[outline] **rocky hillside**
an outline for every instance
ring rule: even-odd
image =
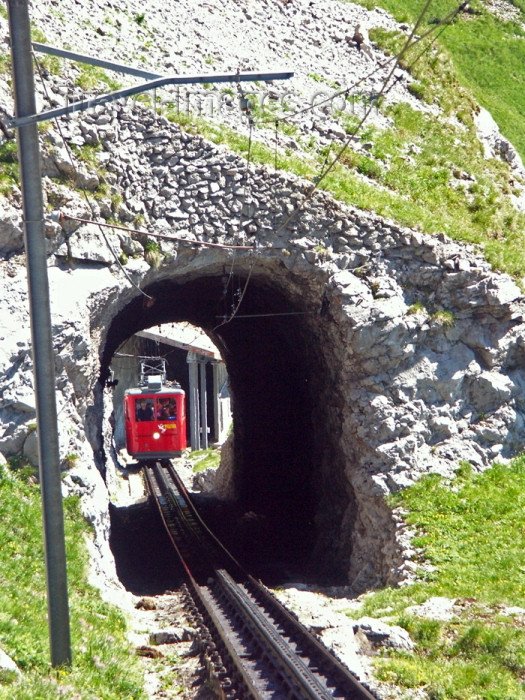
[[[305,175],[347,202],[432,233],[442,231],[459,240],[484,243],[490,261],[506,271],[521,275],[524,268],[519,254],[523,222],[516,210],[522,208],[523,166],[513,146],[501,136],[494,121],[459,84],[449,58],[432,39],[441,29],[434,17],[421,34],[432,33],[395,67],[393,56],[410,34],[410,24],[398,24],[384,11],[335,0],[328,2],[256,2],[231,0],[227,3],[203,2],[197,14],[192,3],[176,3],[176,13],[165,3],[150,2],[145,10],[139,2],[110,5],[103,3],[35,3],[31,11],[35,40],[133,66],[159,74],[203,74],[288,68],[296,73],[292,80],[270,84],[205,84],[157,91],[128,99],[129,107],[135,102],[156,106],[157,113],[259,162],[264,162]],[[104,93],[140,80],[121,74],[39,54],[41,73],[36,82],[41,107],[56,107],[77,99]],[[0,98],[6,116],[12,112],[8,73],[7,19],[0,17],[5,43]],[[15,180],[12,174],[12,148],[5,142],[0,157],[5,164],[2,190],[6,196]],[[369,50],[360,50],[353,38],[357,23],[373,37]],[[7,222],[7,230],[0,230],[0,249],[12,250],[11,238],[17,234]],[[335,157],[339,158],[329,177],[322,174]],[[52,126],[46,140],[60,147]],[[240,108],[243,95],[249,99],[249,112]],[[458,22],[468,22],[469,15],[460,13]],[[252,145],[248,153],[248,135]]]
[[[383,12],[336,0],[244,1],[162,3],[49,2],[30,7],[36,40],[161,73],[199,73],[290,68],[296,76],[286,84],[204,85],[200,88],[169,90],[106,106],[41,128],[42,166],[46,212],[60,210],[67,218],[46,220],[56,362],[60,444],[65,489],[81,494],[84,513],[95,527],[94,561],[100,582],[116,584],[108,539],[108,493],[102,475],[118,471],[111,426],[112,394],[104,384],[114,350],[135,331],[169,320],[188,320],[208,330],[227,357],[235,408],[235,453],[223,479],[228,496],[235,496],[233,484],[258,482],[280,494],[282,470],[274,477],[260,465],[245,477],[241,469],[251,441],[267,456],[266,412],[252,397],[270,386],[284,426],[272,423],[275,452],[294,449],[299,467],[287,469],[287,489],[294,494],[306,483],[316,494],[309,522],[315,522],[311,551],[315,571],[336,573],[356,591],[412,579],[416,554],[400,514],[391,512],[384,497],[430,471],[451,475],[463,459],[479,470],[519,452],[525,437],[525,407],[523,403],[524,307],[520,289],[509,276],[491,270],[493,265],[520,274],[521,262],[511,254],[520,247],[522,231],[523,168],[517,153],[467,91],[458,86],[450,59],[432,41],[424,54],[437,73],[429,93],[413,59],[393,69],[392,54],[412,31]],[[0,356],[0,454],[37,464],[32,368],[20,207],[12,134],[6,129],[1,141],[0,282],[3,302]],[[41,110],[138,81],[107,71],[41,55],[36,86]],[[270,332],[266,326],[217,325],[218,300],[224,300],[225,271],[246,283],[245,313],[295,313]],[[0,101],[4,117],[12,114],[6,41],[1,64]],[[359,48],[353,37],[357,23],[373,37]],[[80,225],[79,218],[125,227],[107,234],[95,223]],[[303,413],[285,409],[296,395]],[[235,245],[252,245],[250,252],[234,252]],[[301,518],[304,502],[291,505]],[[7,18],[0,17],[3,33],[7,37]]]

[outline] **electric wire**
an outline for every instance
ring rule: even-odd
[[[236,319],[253,318],[274,317],[307,315],[318,314],[314,311],[296,311],[294,312],[273,312],[253,314],[236,314]]]
[[[265,248],[270,248],[278,235],[302,209],[319,187],[322,181],[340,159],[353,138],[370,114],[374,104],[371,104],[363,117],[355,128],[334,159],[327,165],[332,146],[330,142],[320,174],[315,179],[313,187],[298,207],[288,216],[280,227],[276,229],[276,205],[273,218],[274,224],[274,229],[272,238]],[[420,41],[422,37],[412,41],[432,1],[427,1],[401,51],[394,57],[381,66],[382,67],[390,62],[396,61],[383,83],[377,97],[378,98],[383,94],[401,59],[408,49]],[[219,317],[225,320],[213,329],[214,331],[232,320],[236,316],[241,317],[237,313],[248,286],[253,266],[250,266],[249,274],[241,297],[230,317]],[[293,117],[308,110],[302,110],[299,112],[286,118],[278,119],[272,118],[275,128],[274,165],[275,172],[277,169],[278,126],[281,121],[288,121]],[[462,5],[442,21],[447,21],[459,11]],[[249,143],[251,144],[253,122],[250,118],[250,136]],[[356,83],[354,87],[375,73],[377,69],[370,74]],[[338,94],[342,94],[354,88],[350,87]],[[434,26],[431,31],[436,31]],[[427,36],[430,32],[428,32],[423,36]],[[242,317],[254,317],[245,315]]]
[[[193,337],[188,340],[181,341],[181,348],[175,347],[162,355],[159,349],[158,356],[160,359],[164,359],[178,350],[188,349],[182,346],[192,346],[203,336],[209,337],[204,329],[198,327],[187,321],[181,321],[179,322],[174,322],[170,325],[182,326],[186,330],[194,331]],[[162,327],[169,324],[161,324],[159,327],[159,337],[154,340],[159,344],[169,345],[168,340],[176,340],[176,336],[174,337],[168,335],[164,336],[160,331]],[[113,356],[143,359],[148,359],[151,355],[139,355],[127,353],[123,353],[116,351]],[[220,357],[220,351],[211,340],[216,349]],[[199,354],[198,350],[193,351]],[[175,332],[176,328],[171,330]],[[128,341],[125,341],[120,347]],[[145,331],[149,331],[148,327]],[[203,350],[202,346],[200,349]]]
[[[440,34],[450,23],[454,17],[466,7],[468,3],[464,2],[459,5],[429,30],[420,36],[416,37],[416,33],[427,12],[432,0],[428,0],[420,13],[412,30],[400,52],[350,87],[335,95],[345,94],[354,87],[368,78],[389,63],[395,62],[388,75],[383,81],[380,91],[376,96],[376,100],[387,91],[387,87],[404,54],[431,34],[435,32],[438,27],[442,27]],[[351,142],[370,114],[373,108],[372,102],[365,114],[350,134],[328,166],[327,163],[333,143],[331,141],[319,174],[314,177],[312,186],[303,200],[287,217],[284,221],[274,232],[271,240],[266,246],[266,250],[270,247],[278,236],[290,223],[305,206],[319,188],[323,180],[335,166],[349,146]],[[320,103],[279,119],[272,117],[273,123],[289,121],[296,116],[319,106]],[[414,65],[431,45],[430,41],[426,48],[411,62],[410,67]],[[274,158],[276,172],[277,170],[277,138],[276,136]],[[333,94],[329,99],[333,99]]]
[[[429,51],[433,44],[443,33],[449,25],[450,22],[439,22],[435,27],[441,26],[441,29],[437,33],[416,56],[407,66],[406,69],[409,73],[413,66],[420,60],[423,55]],[[459,11],[459,10],[453,14],[456,15]],[[426,37],[431,32],[427,32]]]
[[[240,219],[240,226],[242,229],[242,219],[246,201],[246,195],[248,183],[249,171],[251,163],[251,155],[253,134],[254,122],[250,107],[249,99],[247,100],[238,80],[237,88],[241,97],[241,109],[246,112],[249,126],[249,133],[246,166],[244,172],[244,179],[243,198],[241,206]],[[232,305],[232,313],[228,316],[225,314],[223,322],[215,326],[211,332],[215,332],[221,327],[231,322],[236,315],[244,299],[252,274],[255,262],[253,252],[243,290],[238,292],[240,292],[236,301]],[[234,252],[228,283],[233,279],[233,272],[235,261],[235,254]]]
[[[398,54],[382,64],[351,86],[333,94],[326,100],[298,111],[291,115],[282,116],[278,119],[263,119],[255,122],[250,112],[249,103],[246,99],[238,81],[237,86],[242,96],[248,116],[249,126],[249,136],[245,175],[245,184],[240,216],[240,227],[242,231],[242,220],[245,201],[253,135],[253,126],[274,121],[276,136],[279,122],[288,122],[304,113],[312,110],[340,95],[346,95],[353,89],[390,63],[394,64],[376,96],[378,98],[384,94],[388,84],[401,59],[407,51],[435,31],[437,27],[442,27],[441,34],[449,23],[468,3],[462,3],[442,20],[424,34],[414,39],[415,34],[424,17],[432,0],[427,0],[404,46]],[[236,246],[217,244],[136,230],[91,220],[67,217],[85,223],[94,223],[99,226],[102,235],[115,260],[129,283],[148,299],[152,298],[133,282],[122,265],[105,234],[103,228],[107,227],[129,231],[167,240],[175,240],[192,245],[199,245],[234,250],[234,258],[231,266],[228,284],[232,280],[235,262],[235,250],[254,250],[254,246]],[[373,107],[372,103],[365,114],[330,164],[326,166],[332,143],[328,149],[320,176],[316,177],[313,186],[300,204],[274,232],[274,236],[278,235],[303,208],[319,187],[322,181],[335,166],[349,146],[352,139],[368,117]],[[230,322],[236,315],[246,293],[255,262],[252,258],[247,278],[231,315],[220,324],[214,327],[213,331]],[[65,138],[58,120],[54,120],[73,167],[74,163],[70,147]],[[50,102],[49,95],[38,60],[33,51],[33,56],[46,96]],[[94,210],[85,188],[80,187],[94,218]],[[412,67],[430,47],[430,43],[409,66]],[[275,169],[277,169],[277,151],[275,151]]]
[[[120,230],[130,233],[134,233],[160,239],[185,243],[189,245],[194,245],[219,248],[221,249],[242,250],[253,250],[253,246],[241,246],[224,244],[220,244],[194,239],[189,239],[172,235],[158,233],[142,230],[105,222],[101,222],[83,218],[71,216],[67,214],[61,214],[61,218],[88,224],[94,224],[103,227]]]
[[[430,29],[418,37],[413,37],[413,41],[408,47],[406,46],[397,54],[378,64],[372,71],[349,86],[341,90],[333,92],[329,97],[317,103],[293,112],[292,114],[279,116],[278,120],[281,122],[288,122],[303,114],[314,110],[340,96],[346,96],[354,89],[391,63],[396,61],[396,66],[404,53],[421,42],[436,31],[439,26],[443,29],[437,34],[436,39],[458,14],[467,7],[468,2],[463,2]],[[276,119],[273,114],[272,117],[262,118],[255,121],[255,126],[259,126],[271,123]],[[412,63],[408,67],[410,69],[425,52],[423,50]]]
[[[319,174],[314,177],[312,185],[310,189],[300,204],[286,217],[284,221],[279,227],[275,229],[269,246],[270,247],[281,232],[285,230],[290,223],[305,206],[319,188],[322,181],[335,166],[349,146],[353,138],[362,126],[370,114],[373,107],[371,103],[364,115],[357,125],[349,135],[341,148],[331,162],[327,165],[333,143],[331,141],[320,169]],[[411,41],[429,6],[432,0],[426,0],[426,4],[404,45],[403,49],[392,59],[396,61],[393,66],[388,75],[383,81],[378,97],[382,95],[397,67],[398,63],[406,51],[412,46]],[[275,164],[276,162],[276,150],[275,152]]]
[[[303,208],[319,188],[321,183],[337,164],[349,146],[353,138],[362,126],[372,111],[373,105],[371,104],[362,118],[353,130],[328,166],[324,168],[320,175],[316,177],[315,181],[307,194],[299,205],[294,209],[280,226],[278,233],[284,230],[288,225]],[[404,46],[396,56],[394,65],[387,76],[383,81],[380,91],[377,94],[377,98],[382,96],[400,61],[404,55],[416,42],[412,40],[430,5],[433,0],[426,0],[425,5],[420,14]],[[468,3],[463,3],[446,17],[447,23]],[[436,31],[434,26],[431,31]]]

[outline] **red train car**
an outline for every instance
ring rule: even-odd
[[[126,445],[128,453],[138,460],[179,457],[186,446],[185,392],[181,388],[161,387],[156,390],[151,387],[145,388],[135,388],[126,390],[124,398],[124,411],[126,434]]]

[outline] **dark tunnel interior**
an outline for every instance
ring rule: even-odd
[[[203,328],[220,350],[228,371],[232,401],[234,432],[234,479],[237,501],[234,508],[212,508],[209,503],[201,503],[210,525],[231,544],[246,565],[263,578],[269,572],[315,578],[316,572],[309,570],[316,539],[315,519],[320,497],[317,491],[321,479],[317,473],[323,438],[323,409],[318,390],[323,380],[323,357],[321,352],[319,307],[311,308],[301,296],[292,299],[269,277],[238,280],[232,291],[231,279],[217,274],[183,283],[168,280],[151,285],[146,291],[153,298],[137,297],[114,318],[105,348],[102,379],[114,352],[123,341],[140,330],[162,323],[186,321]],[[224,316],[231,312],[241,297],[242,301],[233,319],[224,324]]]

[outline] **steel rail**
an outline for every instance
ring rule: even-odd
[[[204,524],[172,465],[165,461],[145,468],[149,491],[154,495],[164,523],[180,557],[184,556],[183,550],[189,548],[192,558],[197,553],[199,576],[206,579],[208,585],[199,585],[188,564],[183,562],[189,580],[194,607],[198,610],[197,621],[201,629],[209,628],[213,633],[203,631],[205,660],[213,678],[228,677],[240,688],[238,693],[221,697],[250,698],[274,698],[279,685],[279,696],[291,700],[332,700],[339,697],[348,700],[377,700],[378,696],[364,685],[258,581],[248,575]],[[231,565],[240,583],[225,569]],[[201,562],[209,553],[211,558],[201,569]],[[262,692],[257,685],[264,686]]]
[[[238,609],[245,612],[256,635],[275,653],[271,658],[271,664],[279,667],[285,672],[286,676],[301,694],[297,697],[304,698],[310,698],[314,700],[333,700],[333,696],[320,682],[304,662],[293,650],[287,640],[276,631],[275,627],[261,611],[260,607],[256,604],[240,586],[236,585],[227,572],[220,570],[215,573],[228,596]]]
[[[183,556],[181,549],[168,525],[166,502],[167,484],[165,479],[161,474],[158,464],[151,463],[145,466],[143,470],[149,492],[153,496],[171,541],[177,552],[186,573],[189,589],[189,595],[195,607],[195,615],[197,623],[202,628],[203,648],[206,663],[210,673],[210,678],[215,671],[212,656],[218,653],[215,645],[211,639],[206,640],[206,631],[211,628],[219,640],[227,655],[226,660],[221,657],[220,665],[225,666],[230,661],[230,671],[229,676],[235,678],[237,685],[243,694],[235,696],[240,700],[258,698],[259,694],[249,674],[247,674],[243,663],[232,642],[217,623],[216,614],[211,604],[202,593],[202,587],[198,585]]]
[[[361,684],[354,675],[331,653],[326,648],[313,634],[302,625],[298,625],[296,617],[259,581],[245,572],[237,560],[225,549],[223,544],[217,539],[212,531],[203,523],[204,527],[209,534],[244,575],[244,584],[251,592],[253,596],[257,599],[267,608],[271,610],[272,615],[280,619],[282,623],[287,629],[287,633],[294,637],[306,653],[321,655],[327,659],[326,663],[331,666],[331,672],[337,676],[337,682],[340,687],[344,688],[349,700],[353,698],[361,698],[365,700],[376,700],[376,696]],[[184,486],[182,481],[171,463],[167,463],[167,468],[171,478],[188,502],[188,506],[198,520],[202,521]]]
[[[339,688],[345,692],[345,700],[377,700],[377,696],[359,681],[355,675],[333,654],[306,628],[298,622],[297,618],[262,584],[251,576],[244,585],[255,599],[273,616],[278,619],[286,634],[292,638],[298,647],[302,649],[303,653],[313,656],[322,656],[325,664],[330,667],[330,673]]]

